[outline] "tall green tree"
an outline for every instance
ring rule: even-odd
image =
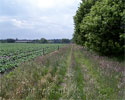
[[[124,8],[124,1],[122,0],[98,0],[91,8],[89,13],[88,13],[83,17],[82,22],[81,21],[78,28],[76,24],[75,23],[75,28],[76,26],[79,30],[79,33],[75,32],[74,36],[74,40],[75,39],[81,38],[79,40],[81,44],[82,45],[88,47],[88,48],[98,52],[102,54],[108,55],[111,54],[123,54],[124,50],[124,41],[125,37],[124,32],[125,13]],[[77,14],[76,15],[77,17]]]
[[[89,13],[91,8],[95,3],[97,0],[82,0],[82,3],[81,1],[80,6],[77,11],[75,16],[74,17],[75,31],[74,29],[75,33],[74,31],[74,36],[73,40],[78,44],[83,44],[81,39],[82,37],[80,35],[80,25],[82,21],[86,15],[87,14]]]
[[[40,41],[40,43],[48,43],[47,39],[43,38],[41,38]]]

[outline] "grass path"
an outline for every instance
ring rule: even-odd
[[[100,60],[100,59],[95,60],[95,57],[92,58],[92,55],[89,55],[89,57],[87,52],[87,54],[85,53],[83,48],[76,46],[74,50],[75,58],[77,69],[79,68],[81,71],[81,75],[79,75],[80,78],[82,74],[83,76],[83,87],[80,87],[83,89],[85,97],[83,100],[123,100],[124,90],[122,89],[125,89],[123,84],[123,76],[124,70],[118,71],[113,69],[116,67],[115,62],[111,63],[108,69],[106,66],[107,65],[109,65],[109,63],[108,63],[104,66],[100,65],[100,61],[107,61],[104,59]],[[124,67],[119,65],[121,64],[119,64],[118,68],[122,68]],[[112,67],[113,65],[114,67],[114,68]],[[120,84],[121,86],[121,87],[119,86]],[[110,67],[110,71],[109,69]]]
[[[102,65],[98,64],[101,62],[98,60],[96,60],[96,61],[84,53],[84,51],[81,47],[73,45],[72,48],[68,61],[69,66],[64,79],[63,87],[67,89],[66,93],[64,94],[62,99],[60,100],[123,100],[124,92],[123,78],[124,70],[119,72],[112,67],[112,69],[110,66],[110,70],[104,66],[102,69]],[[115,67],[113,63],[112,66],[114,66]],[[121,85],[121,87],[118,86]],[[101,59],[104,60],[106,59]],[[108,66],[108,63],[107,64]],[[120,65],[119,66],[120,68]]]
[[[68,61],[68,66],[69,64],[68,69],[66,75],[64,79],[65,80],[63,84],[66,89],[65,93],[61,99],[62,100],[85,100],[85,98],[86,98],[83,90],[84,86],[84,83],[83,74],[82,74],[80,66],[79,67],[77,62],[76,62],[74,46],[73,44],[72,48]]]

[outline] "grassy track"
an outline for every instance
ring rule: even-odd
[[[13,71],[6,75],[1,78],[0,99],[7,100],[124,100],[124,68],[123,63],[115,62],[117,61],[112,61],[104,57],[101,57],[93,53],[87,51],[83,48],[79,46],[73,45],[71,45],[54,52],[45,56],[41,57],[39,57],[33,61],[25,63]]]
[[[105,59],[100,57],[96,59],[97,55],[93,55],[88,53],[90,52],[85,52],[85,50],[84,49],[80,47],[76,47],[74,53],[75,53],[75,57],[77,65],[77,70],[79,66],[81,72],[83,76],[83,80],[81,82],[83,81],[83,89],[85,97],[86,98],[82,100],[123,100],[124,86],[123,80],[124,66],[123,66],[119,63],[109,61],[109,62]],[[105,64],[102,64],[102,60],[103,62]],[[79,77],[81,76],[80,74]]]

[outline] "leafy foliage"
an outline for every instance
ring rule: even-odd
[[[124,32],[124,28],[125,16],[124,18],[125,13],[124,8],[124,4],[123,0],[95,0],[93,1],[89,0],[81,3],[80,8],[79,8],[75,17],[74,16],[75,24],[75,29],[74,38],[75,42],[82,45],[87,47],[92,50],[96,51],[102,54],[108,55],[113,54],[123,54],[124,50],[124,37],[125,39]],[[82,5],[88,5],[89,10],[88,13],[84,13],[84,15],[80,13],[79,15],[78,13],[79,11],[83,12],[88,8]],[[83,21],[77,21],[77,18],[81,18],[79,19]],[[81,14],[82,18],[79,17]],[[85,3],[85,2],[89,2],[90,3]],[[95,3],[95,4],[93,3],[94,1]],[[78,24],[75,23],[78,22]],[[90,6],[91,3],[91,8]],[[77,31],[78,30],[80,31]]]
[[[80,3],[80,7],[78,9],[76,13],[76,16],[74,16],[75,29],[74,40],[77,44],[82,44],[82,37],[80,35],[80,25],[83,19],[86,15],[87,14],[89,13],[91,8],[95,3],[96,0],[82,0],[82,3]]]

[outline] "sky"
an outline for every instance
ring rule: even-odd
[[[42,38],[51,39],[56,39],[67,38],[71,39],[74,32],[74,27],[73,16],[75,15],[76,11],[78,8],[81,0],[0,0],[0,39],[14,38],[23,39],[38,39]]]

